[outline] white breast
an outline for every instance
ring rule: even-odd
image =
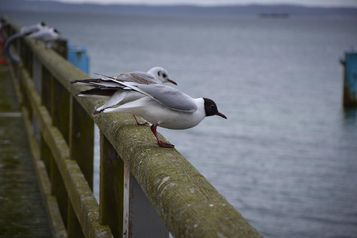
[[[185,129],[193,127],[200,123],[201,120],[205,117],[204,106],[204,102],[202,98],[194,99],[198,109],[194,112],[185,112],[175,111],[167,108],[152,100],[149,101],[151,102],[137,112],[137,114],[141,116],[146,120],[153,124],[157,124],[161,127],[171,129]]]

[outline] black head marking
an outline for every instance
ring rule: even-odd
[[[46,23],[43,21],[41,21],[40,24],[42,26],[46,26]]]
[[[213,100],[206,98],[204,98],[204,104],[206,116],[212,116],[217,114],[218,110],[216,104]]]
[[[161,76],[161,71],[158,71],[158,76]]]
[[[204,100],[204,104],[206,116],[210,116],[217,115],[222,117],[223,118],[227,119],[227,117],[223,114],[219,112],[216,104],[213,100],[207,98],[203,98]]]

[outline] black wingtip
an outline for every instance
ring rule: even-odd
[[[94,110],[92,114],[93,114],[94,116],[99,114],[104,111],[102,110]]]

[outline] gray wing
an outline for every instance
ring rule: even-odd
[[[116,78],[117,80],[125,82],[134,82],[140,84],[152,84],[160,82],[157,80],[152,76],[146,73],[142,72],[130,72],[128,73],[119,74]]]
[[[39,26],[37,25],[33,25],[31,26],[25,26],[20,29],[20,33],[24,35],[31,34],[39,30]]]
[[[49,30],[46,30],[42,31],[38,31],[33,33],[28,36],[30,38],[32,38],[44,41],[52,41],[57,39],[58,37],[57,35],[52,32],[48,31]]]
[[[161,104],[173,110],[187,112],[193,112],[197,110],[197,106],[192,98],[186,94],[176,89],[169,86],[157,84],[145,85],[139,84],[134,86],[136,87],[145,93],[145,95],[149,96]]]

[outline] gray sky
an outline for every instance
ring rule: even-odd
[[[98,3],[102,4],[113,3],[136,4],[163,4],[167,5],[172,4],[183,4],[206,5],[212,5],[233,4],[238,4],[261,3],[268,4],[277,3],[284,3],[297,4],[301,4],[309,6],[352,6],[357,7],[357,0],[58,0],[63,2],[78,3]]]

